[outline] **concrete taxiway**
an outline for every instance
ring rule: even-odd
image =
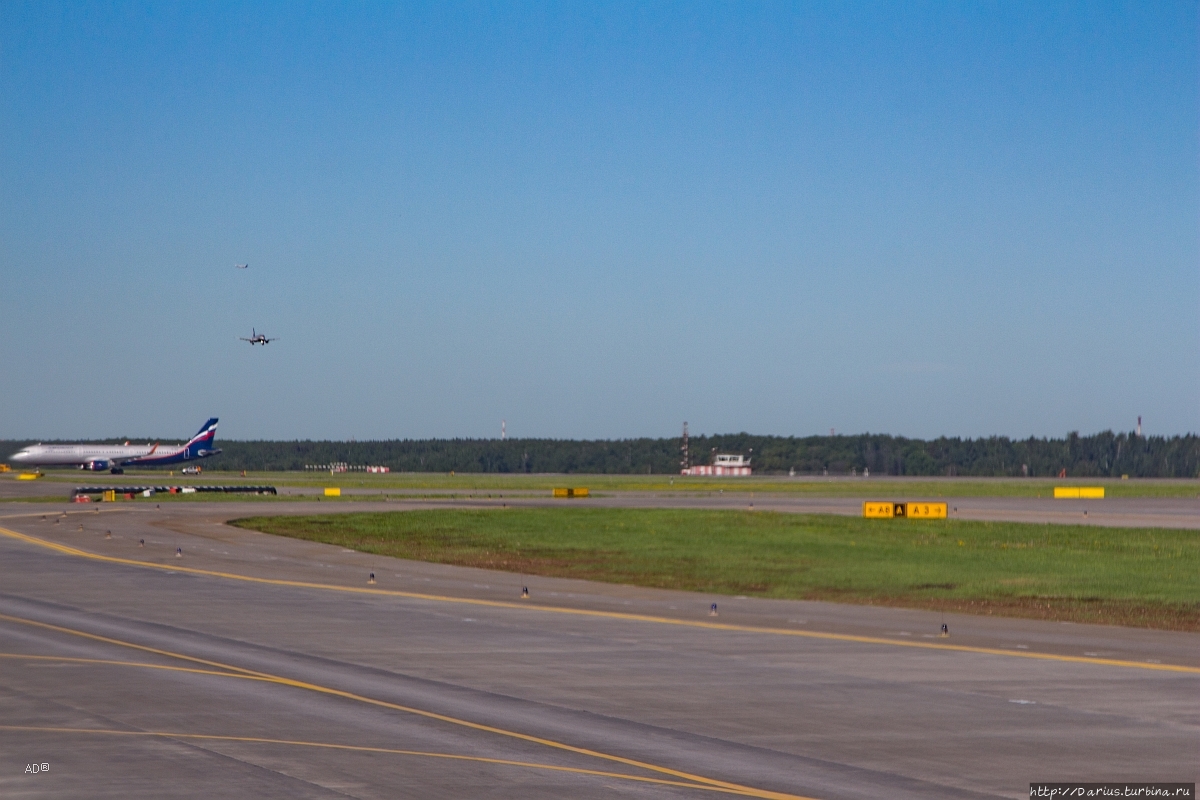
[[[396,560],[231,528],[222,521],[249,513],[317,510],[304,503],[135,503],[95,506],[6,504],[0,518],[0,795],[6,797],[695,797],[724,796],[844,798],[1023,797],[1034,780],[1198,780],[1200,770],[1200,635],[813,603],[719,597],[542,578]],[[321,511],[396,508],[397,503],[322,505]]]

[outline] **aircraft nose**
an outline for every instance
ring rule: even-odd
[[[13,454],[10,458],[10,460],[16,462],[22,462],[27,459],[28,455],[28,451],[23,450]]]

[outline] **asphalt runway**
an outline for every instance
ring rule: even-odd
[[[1200,774],[1200,635],[816,603],[720,597],[533,577],[397,560],[231,528],[223,520],[266,509],[260,502],[136,503],[87,506],[9,503],[0,515],[0,797],[47,797],[666,797],[962,798],[1027,796],[1030,780],[1196,781]],[[330,503],[321,511],[396,508],[398,503]],[[272,512],[311,512],[312,501],[268,505]]]

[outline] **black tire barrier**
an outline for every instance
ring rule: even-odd
[[[191,489],[198,493],[237,493],[267,495],[278,495],[276,487],[270,486],[141,486],[126,487],[109,486],[105,487],[75,487],[73,495],[88,495],[97,494],[102,495],[108,491],[112,491],[119,495],[131,494],[139,495],[148,490],[161,494],[181,493],[184,488]]]

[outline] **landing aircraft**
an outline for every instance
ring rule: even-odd
[[[235,264],[235,268],[240,269],[248,269],[249,264]]]
[[[128,441],[121,445],[100,444],[36,445],[29,446],[13,455],[10,460],[14,463],[36,466],[76,466],[81,469],[96,471],[110,470],[114,474],[122,474],[124,466],[159,466],[189,461],[218,454],[222,451],[213,447],[218,418],[211,418],[186,444],[171,446],[161,449],[158,443],[151,445],[131,445]]]
[[[244,337],[239,337],[240,340],[249,342],[252,346],[258,344],[265,345],[272,341],[276,340],[279,337],[269,338],[262,334],[257,334],[254,328],[252,328],[252,337],[248,338]]]

